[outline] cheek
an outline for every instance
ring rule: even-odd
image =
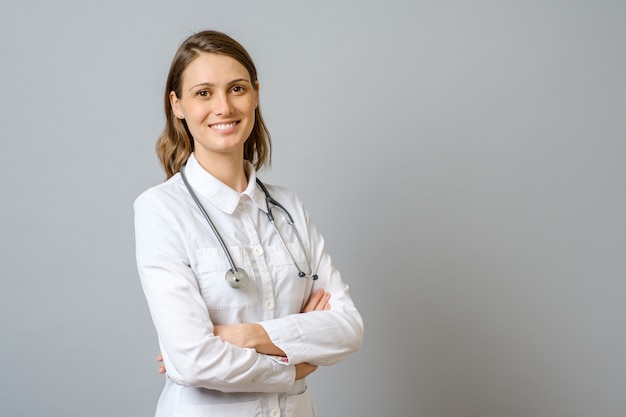
[[[203,122],[206,118],[208,114],[208,110],[205,109],[204,106],[198,105],[194,105],[192,106],[188,106],[184,108],[184,113],[187,120],[188,124],[197,124]]]
[[[241,112],[246,114],[252,119],[254,119],[256,115],[256,109],[257,105],[255,100],[249,100],[244,103],[243,102],[240,108]]]

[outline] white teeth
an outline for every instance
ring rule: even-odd
[[[219,124],[211,125],[211,128],[219,130],[224,130],[229,129],[233,127],[238,123],[236,122],[231,122],[233,123],[223,124]]]

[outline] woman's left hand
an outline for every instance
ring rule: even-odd
[[[305,313],[313,311],[317,311],[330,310],[331,306],[329,302],[331,293],[327,291],[320,287],[315,293],[311,294],[305,305],[300,313]]]

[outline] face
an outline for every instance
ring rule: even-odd
[[[202,53],[189,64],[184,71],[182,79],[181,97],[176,96],[175,92],[170,92],[170,102],[176,117],[185,120],[194,139],[195,154],[198,161],[208,163],[216,158],[227,157],[243,158],[243,147],[252,130],[255,120],[255,110],[258,104],[258,84],[253,83],[248,72],[242,64],[229,56],[210,53]]]

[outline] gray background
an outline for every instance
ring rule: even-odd
[[[228,32],[247,47],[259,67],[262,107],[275,142],[274,165],[264,178],[294,188],[309,207],[366,321],[366,336],[362,350],[337,366],[319,370],[310,379],[321,416],[527,417],[626,416],[626,233],[625,210],[626,8],[621,1],[319,1],[311,2],[109,1],[3,2],[0,7],[1,151],[0,414],[4,416],[151,416],[163,381],[156,371],[156,338],[135,270],[132,202],[141,191],[164,180],[152,147],[163,125],[161,98],[168,65],[180,41],[198,29],[212,28]]]

